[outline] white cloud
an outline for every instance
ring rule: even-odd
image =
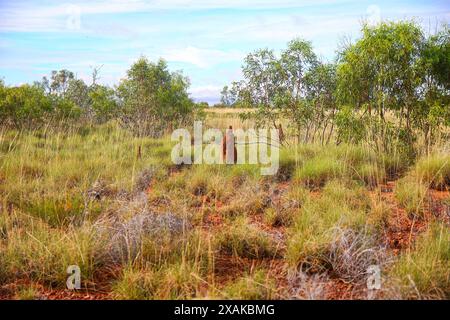
[[[189,91],[193,98],[197,101],[205,101],[211,103],[216,103],[219,101],[220,97],[220,93],[223,88],[224,87],[218,86],[208,85],[206,86],[200,86],[191,88]]]
[[[62,4],[56,1],[38,5],[27,2],[18,1],[2,4],[0,15],[0,31],[16,31],[35,32],[39,31],[54,32],[67,31],[67,26],[73,27],[73,22],[75,18],[75,30],[83,29],[78,27],[78,18],[84,15],[99,14],[111,14],[137,12],[149,12],[159,10],[186,10],[221,9],[227,8],[242,9],[259,9],[301,7],[334,2],[330,0],[305,0],[301,1],[295,0],[283,0],[279,1],[267,0],[218,0],[216,1],[204,0],[109,0],[80,0]]]
[[[292,16],[275,16],[262,20],[256,18],[236,26],[232,26],[218,32],[208,34],[208,37],[215,39],[246,39],[252,41],[262,41],[267,42],[280,41],[287,42],[296,37],[300,37],[312,40],[319,36],[328,36],[355,30],[359,29],[362,15],[357,13],[338,16],[324,15],[315,15],[314,17],[294,15]]]
[[[244,55],[240,52],[236,51],[228,51],[205,49],[201,49],[193,46],[189,46],[182,49],[171,49],[162,55],[167,61],[174,62],[180,62],[189,63],[201,68],[205,68],[222,63],[226,62],[235,61],[241,61]]]

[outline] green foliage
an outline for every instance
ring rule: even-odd
[[[65,69],[57,71],[55,70],[51,72],[51,78],[43,77],[41,85],[44,88],[49,91],[49,93],[64,97],[69,87],[70,82],[75,79],[74,73],[68,70]]]
[[[281,57],[277,59],[273,51],[266,49],[261,49],[249,54],[245,59],[243,68],[244,80],[239,82],[234,82],[230,90],[226,86],[222,92],[224,101],[232,101],[233,105],[244,107],[256,107],[258,111],[242,115],[244,119],[249,118],[255,120],[257,126],[266,125],[281,129],[279,122],[283,118],[289,119],[289,126],[296,134],[300,142],[305,126],[306,130],[303,137],[304,142],[314,141],[315,135],[318,134],[322,143],[330,139],[331,120],[335,112],[336,106],[334,96],[336,81],[335,64],[323,64],[319,62],[310,42],[300,39],[295,39],[288,43],[287,48],[281,53]]]
[[[235,97],[233,97],[233,93],[229,90],[228,86],[224,86],[221,92],[221,107],[230,107],[234,106],[235,102]]]
[[[100,123],[106,122],[111,119],[116,117],[118,113],[118,106],[116,100],[114,99],[115,95],[114,90],[104,86],[96,85],[91,89],[89,93],[89,97],[91,100],[91,107],[95,117],[96,121]]]
[[[25,85],[18,87],[7,87],[0,81],[0,123],[12,126],[16,128],[36,128],[45,123],[50,124],[56,120],[66,119],[70,121],[82,119],[93,123],[103,123],[113,119],[120,119],[122,125],[138,135],[160,136],[165,130],[170,129],[187,121],[192,121],[194,117],[202,117],[201,106],[196,106],[190,98],[187,91],[190,81],[179,72],[170,72],[162,59],[154,64],[141,57],[127,72],[128,77],[122,81],[118,87],[114,89],[96,83],[98,69],[94,70],[92,85],[87,85],[82,79],[77,79],[71,71],[66,70],[52,71],[50,78],[44,77],[41,82],[36,82],[33,86]]]
[[[354,113],[352,108],[348,106],[344,106],[336,115],[336,124],[338,128],[338,135],[337,142],[356,143],[362,142],[365,137],[367,128],[366,125],[367,123],[364,118],[358,117],[357,113]]]
[[[92,88],[85,84],[84,80],[78,79],[70,79],[68,85],[68,87],[65,93],[65,97],[76,105],[85,112],[89,110],[91,102],[90,99],[90,92]]]
[[[345,140],[354,139],[351,132],[355,132],[357,138],[363,138],[373,143],[378,150],[389,150],[400,147],[409,153],[414,141],[414,129],[423,130],[427,146],[431,143],[431,139],[445,119],[445,101],[448,106],[448,92],[443,89],[447,86],[445,78],[436,73],[436,64],[446,65],[449,59],[444,57],[449,45],[448,29],[426,39],[419,25],[411,21],[400,22],[383,22],[375,27],[363,26],[361,39],[344,49],[340,56],[340,62],[338,66],[338,79],[337,94],[341,103],[351,106],[352,110],[359,110],[364,116],[352,115],[347,111],[340,115],[337,124]],[[361,130],[360,120],[365,125],[366,132]],[[356,127],[349,127],[353,121]]]
[[[12,125],[17,128],[27,127],[31,127],[36,124],[40,124],[44,120],[46,115],[52,111],[53,107],[51,99],[45,95],[42,89],[36,86],[24,85],[17,87],[5,87],[3,83],[0,83],[0,123],[7,125]]]
[[[344,142],[352,143],[367,142],[374,150],[400,154],[411,159],[417,154],[418,134],[424,137],[424,146],[428,151],[438,136],[443,132],[442,127],[450,125],[450,103],[448,71],[450,67],[449,51],[450,47],[450,30],[446,25],[434,35],[428,36],[415,21],[395,22],[383,22],[375,26],[363,25],[361,38],[343,48],[339,54],[336,64],[324,64],[318,60],[309,42],[299,39],[291,41],[278,59],[272,50],[264,49],[253,52],[245,58],[243,68],[244,80],[232,83],[231,90],[227,86],[223,92],[225,99],[240,107],[255,107],[257,111],[243,114],[241,118],[254,120],[257,126],[271,126],[281,129],[281,122],[286,119],[291,132],[296,135],[299,142],[314,142],[318,140],[323,144],[328,143],[334,138],[337,144]]]
[[[53,111],[54,117],[55,115],[56,120],[63,119],[73,120],[77,119],[81,116],[82,112],[82,110],[73,102],[67,99],[59,97],[52,97],[54,107]]]
[[[429,227],[427,231],[416,240],[414,248],[402,254],[392,267],[391,275],[399,280],[400,290],[405,298],[417,298],[415,299],[437,298],[448,299],[450,296],[450,234],[447,226],[442,223],[434,222]]]
[[[117,90],[120,100],[120,104],[122,112],[120,118],[123,125],[137,135],[161,136],[164,130],[170,126],[174,127],[185,121],[191,120],[194,105],[188,95],[187,91],[189,84],[188,79],[176,72],[169,72],[165,60],[160,60],[155,63],[150,62],[145,58],[141,58],[131,66],[127,73],[127,78],[122,80]]]

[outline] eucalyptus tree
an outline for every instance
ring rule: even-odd
[[[419,66],[422,77],[422,84],[419,89],[420,101],[416,111],[417,116],[414,119],[415,125],[423,130],[426,145],[428,150],[441,126],[450,126],[450,27],[444,26],[440,31],[435,34],[427,38],[423,46]]]
[[[98,123],[103,123],[115,118],[118,117],[119,109],[114,89],[102,85],[94,84],[89,87],[88,97],[90,102],[89,110],[92,112],[91,119]]]
[[[234,101],[235,102],[228,86],[224,86],[221,92],[221,97],[220,101],[223,106],[227,107],[231,107],[234,105]]]
[[[311,72],[319,63],[317,57],[312,48],[311,42],[306,41],[302,39],[298,38],[288,42],[287,49],[282,52],[280,60],[280,72],[282,80],[283,95],[278,97],[278,101],[282,108],[284,117],[290,120],[290,125],[295,131],[300,142],[300,137],[304,131],[304,142],[309,141],[311,133],[314,129],[315,108],[312,102],[307,100],[307,92],[308,88],[307,81],[307,74]]]
[[[421,84],[421,75],[418,67],[424,36],[420,27],[412,21],[404,21],[400,22],[383,22],[373,28],[365,24],[362,29],[362,37],[356,43],[343,50],[338,68],[338,90],[341,103],[349,105],[356,110],[361,110],[360,121],[367,121],[368,135],[370,141],[376,141],[376,148],[386,150],[400,146],[408,148],[412,145],[414,138],[412,127],[418,100],[418,88]],[[386,117],[387,112],[396,116],[395,122],[391,117]],[[395,136],[395,141],[389,139]]]
[[[288,42],[287,49],[282,52],[280,61],[282,74],[283,74],[283,86],[289,94],[294,102],[306,97],[307,87],[306,75],[319,64],[317,57],[313,50],[311,42],[298,38]]]
[[[46,89],[49,94],[53,94],[64,97],[65,94],[69,86],[71,80],[75,79],[74,73],[65,69],[63,69],[58,71],[54,70],[51,73],[50,79],[44,76],[42,80],[43,87]]]
[[[88,114],[91,104],[89,95],[90,91],[90,87],[81,79],[74,78],[69,80],[65,94],[65,98],[70,100],[82,109],[84,113]]]
[[[44,76],[40,82],[36,82],[35,85],[44,90],[47,96],[50,100],[52,104],[52,119],[57,120],[55,119],[79,118],[82,114],[86,115],[90,107],[89,88],[82,79],[77,79],[72,71],[63,69],[58,71],[55,70],[51,72],[50,78]]]
[[[277,121],[280,115],[278,108],[277,99],[282,93],[282,85],[281,68],[280,63],[276,57],[274,51],[266,48],[257,50],[251,53],[246,56],[242,70],[244,76],[244,80],[238,83],[234,83],[233,89],[236,93],[240,106],[253,107],[258,109],[254,112],[249,112],[241,116],[244,118],[253,118],[258,126],[263,126],[272,125],[277,127]]]
[[[287,49],[282,52],[278,59],[272,50],[266,49],[260,49],[250,54],[245,58],[243,68],[244,80],[234,85],[236,100],[238,105],[256,107],[258,111],[245,114],[244,118],[253,118],[258,125],[270,125],[282,131],[280,120],[282,118],[288,119],[289,126],[294,129],[298,136],[306,129],[306,139],[308,139],[314,112],[313,107],[306,99],[308,88],[306,74],[312,70],[319,64],[310,42],[300,39],[295,39],[288,43]]]
[[[336,65],[332,63],[317,63],[314,67],[307,72],[304,78],[306,95],[305,99],[312,110],[312,118],[313,130],[311,137],[313,142],[317,135],[322,144],[330,142],[332,136],[334,131],[335,123],[334,119],[338,110],[335,93],[337,84],[336,71]]]
[[[161,59],[155,63],[149,61],[143,57],[133,64],[127,72],[127,77],[123,79],[117,88],[117,94],[119,99],[120,115],[121,123],[138,135],[144,135],[157,136],[162,134],[164,130],[180,122],[187,121],[192,117],[194,105],[188,94],[189,80],[181,74],[177,72],[170,72],[165,61]]]

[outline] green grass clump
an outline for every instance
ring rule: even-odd
[[[372,187],[373,187],[384,181],[386,176],[385,174],[385,170],[382,170],[378,164],[374,163],[364,163],[355,169],[355,172],[356,178],[364,182],[367,186]]]
[[[278,255],[277,246],[267,233],[259,229],[254,225],[252,225],[248,219],[244,217],[237,217],[229,226],[224,228],[223,232],[219,233],[216,240],[217,249],[221,252],[225,254],[249,258],[256,258],[275,257]]]
[[[150,270],[142,270],[133,268],[130,266],[123,269],[120,277],[118,281],[113,285],[112,292],[113,297],[117,299],[128,300],[147,300],[152,298],[155,290],[155,284],[156,286],[154,273]]]
[[[306,185],[313,188],[320,188],[328,181],[335,178],[340,178],[353,179],[364,182],[368,186],[372,187],[385,180],[387,171],[395,168],[386,168],[383,157],[378,155],[370,149],[361,145],[351,145],[344,144],[336,146],[331,145],[326,147],[315,145],[301,146],[293,150],[286,151],[281,153],[287,163],[295,164],[294,180],[302,182]]]
[[[163,266],[159,269],[149,268],[137,268],[129,266],[124,269],[118,281],[114,284],[112,292],[113,297],[117,299],[134,300],[140,300],[159,299],[166,300],[191,299],[200,296],[201,285],[205,283],[201,274],[195,265],[181,262]]]
[[[328,181],[334,178],[342,176],[345,174],[345,164],[337,159],[329,157],[321,157],[305,161],[305,162],[301,167],[296,170],[294,178],[304,183],[311,188],[317,188],[321,187]]]
[[[325,253],[334,236],[334,230],[338,227],[344,229],[348,228],[357,230],[361,229],[365,226],[366,222],[368,206],[368,199],[364,195],[363,190],[359,187],[349,187],[337,181],[332,181],[325,186],[323,194],[317,197],[309,197],[300,210],[299,214],[295,216],[293,224],[288,230],[289,237],[287,241],[286,259],[291,266],[296,266],[305,263],[313,267],[322,267],[323,261],[322,257]]]
[[[337,146],[331,146],[328,152],[330,154],[334,157],[343,161],[349,166],[356,167],[362,164],[373,164],[378,162],[378,158],[374,151],[368,148],[361,145],[355,145],[344,144]]]
[[[228,177],[234,178],[238,178],[242,180],[247,180],[256,179],[260,177],[261,177],[260,172],[260,166],[256,164],[237,164],[235,165],[226,165],[224,169],[227,174]]]
[[[35,300],[39,298],[39,291],[33,286],[23,286],[16,292],[15,297],[18,300]]]
[[[39,199],[33,197],[19,206],[23,210],[32,215],[40,218],[52,226],[56,227],[66,225],[72,221],[82,216],[85,206],[83,198],[78,195],[74,195],[71,197],[65,197],[66,195],[61,196],[63,197],[52,198],[54,197],[43,197]],[[91,203],[92,210],[97,204],[95,203]]]
[[[323,194],[325,197],[325,199],[334,200],[340,203],[344,203],[348,207],[351,209],[358,210],[368,211],[370,207],[371,203],[366,189],[355,181],[342,179],[338,180],[335,179],[330,181],[324,186],[323,190]]]
[[[121,274],[114,284],[112,290],[113,297],[119,299],[191,299],[199,296],[201,286],[205,284],[207,276],[213,268],[213,247],[208,235],[200,230],[193,230],[187,237],[173,241],[143,241],[137,258],[128,262],[122,270]]]
[[[426,199],[428,188],[426,184],[416,178],[411,176],[407,176],[397,181],[394,192],[396,198],[400,205],[405,209],[407,213],[412,215],[423,216],[424,210],[424,206]]]
[[[279,179],[283,181],[291,178],[295,171],[295,168],[300,165],[300,158],[298,150],[294,150],[286,148],[281,148],[279,155],[279,169],[277,175]]]
[[[289,188],[284,196],[284,199],[289,202],[294,202],[295,206],[296,207],[300,207],[302,203],[308,199],[310,192],[310,191],[301,184],[293,182],[292,182],[289,187]]]
[[[275,282],[263,269],[258,269],[249,274],[241,277],[229,284],[228,284],[223,288],[222,293],[223,297],[230,299],[257,300],[262,300],[273,299],[276,291]]]
[[[59,287],[64,287],[67,277],[66,268],[71,265],[78,265],[81,270],[82,279],[86,282],[93,279],[95,270],[102,262],[97,259],[101,254],[101,245],[95,238],[96,232],[90,227],[71,228],[64,230],[51,228],[45,223],[37,219],[17,213],[14,213],[5,224],[6,235],[0,248],[0,256],[2,260],[4,277],[10,278],[16,276],[28,278]]]
[[[264,222],[269,225],[271,226],[275,226],[279,224],[280,223],[279,216],[277,210],[271,207],[270,207],[266,209],[264,213]]]
[[[383,228],[387,226],[389,216],[391,213],[392,209],[391,205],[387,203],[382,199],[380,194],[377,194],[375,198],[373,199],[370,207],[370,211],[368,213],[367,219],[367,223],[379,231],[383,231]]]
[[[231,197],[233,193],[234,189],[231,185],[230,181],[226,179],[223,175],[217,174],[216,175],[212,175],[209,180],[208,188],[208,192],[209,196],[215,200],[221,201],[225,201]]]
[[[264,212],[264,222],[270,226],[276,227],[281,226],[287,226],[291,224],[293,220],[293,209],[289,210],[290,209],[276,209],[272,207],[268,207]]]
[[[434,222],[429,226],[428,230],[417,239],[414,248],[402,254],[393,266],[390,275],[395,279],[400,280],[400,290],[402,291],[404,298],[435,298],[450,299],[450,234],[447,226],[442,223]]]
[[[392,179],[396,179],[407,170],[410,163],[410,159],[406,156],[405,156],[400,153],[393,154],[380,154],[380,166],[383,168],[387,178]]]
[[[224,192],[227,194],[227,197],[223,197],[219,200],[223,201],[223,205],[216,209],[225,219],[232,218],[239,216],[247,216],[262,213],[268,204],[268,196],[267,191],[259,181],[255,180],[248,180],[246,179],[237,186],[233,186],[224,182],[223,188],[225,186]]]
[[[187,187],[190,193],[197,196],[206,195],[208,192],[209,174],[205,171],[197,171],[195,174],[190,177],[187,183]]]
[[[246,202],[245,201],[236,199],[236,200],[232,201],[231,200],[229,204],[224,205],[217,209],[217,212],[221,214],[224,218],[228,220],[237,218],[238,217],[244,217],[248,215],[247,209],[248,207]]]
[[[450,155],[446,154],[433,154],[431,155],[420,159],[416,164],[414,170],[415,175],[422,180],[427,183],[433,188],[438,189],[444,189],[450,187]]]

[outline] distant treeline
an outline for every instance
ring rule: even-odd
[[[162,59],[153,64],[143,57],[130,67],[125,78],[114,88],[98,84],[98,69],[94,69],[91,83],[87,84],[82,80],[76,78],[73,72],[67,70],[53,71],[49,78],[45,77],[41,80],[31,85],[26,84],[18,87],[8,87],[0,80],[0,125],[21,129],[36,128],[44,124],[57,123],[62,120],[78,122],[103,123],[113,119],[118,119],[122,125],[139,135],[159,136],[170,126],[177,125],[183,122],[192,120],[196,106],[188,94],[189,80],[178,72],[170,72]]]
[[[244,79],[223,88],[221,103],[225,107],[257,108],[257,112],[249,113],[243,117],[256,119],[260,125],[279,126],[283,119],[287,119],[291,130],[296,134],[300,142],[351,142],[368,141],[375,149],[384,151],[401,150],[412,152],[419,136],[425,140],[424,146],[429,147],[445,125],[450,126],[450,29],[444,25],[432,35],[427,35],[415,21],[382,22],[376,26],[363,25],[361,37],[354,43],[344,43],[333,63],[323,63],[314,52],[310,42],[300,39],[292,40],[278,57],[273,50],[261,49],[246,56],[242,69]]]

